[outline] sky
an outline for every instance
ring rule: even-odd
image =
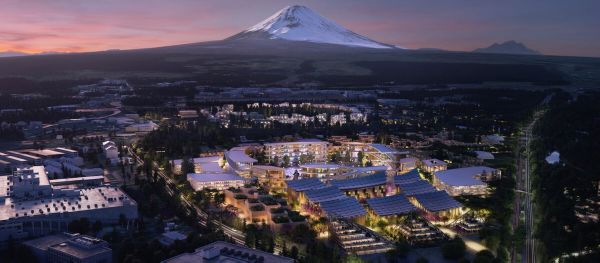
[[[545,54],[600,57],[600,0],[513,0],[491,1],[469,0],[302,0],[293,1],[281,0],[49,0],[0,0],[0,51],[18,51],[30,53],[49,52],[79,52],[115,49],[130,49],[163,46],[223,39],[260,22],[285,6],[296,4],[307,6],[323,16],[333,20],[349,29],[378,41],[408,48],[438,48],[457,51],[468,51],[494,43],[515,40]]]

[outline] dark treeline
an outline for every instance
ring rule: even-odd
[[[555,95],[551,101],[548,110],[536,125],[534,134],[539,135],[533,143],[532,167],[535,175],[533,183],[539,221],[536,230],[536,236],[542,241],[544,262],[566,253],[578,252],[590,249],[596,252],[577,258],[566,259],[569,262],[600,262],[600,254],[597,249],[600,244],[600,223],[577,215],[597,215],[600,210],[597,204],[599,197],[598,184],[600,180],[600,113],[600,92],[591,92],[580,95],[575,99],[566,93],[560,92]],[[548,164],[544,159],[553,151],[558,151],[560,155],[560,162],[556,164]]]

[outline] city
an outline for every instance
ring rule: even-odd
[[[222,41],[160,48],[149,51],[111,51],[56,54],[12,55],[0,59],[0,186],[0,257],[2,262],[382,262],[594,262],[600,259],[600,179],[598,175],[600,104],[600,60],[590,57],[544,56],[540,54],[481,54],[439,51],[385,51],[393,47],[356,34],[302,6],[291,5],[262,22]],[[397,71],[404,59],[411,62],[408,78]],[[54,64],[53,68],[39,74],[35,62]],[[285,47],[297,51],[299,57],[279,54]],[[276,39],[281,23],[291,34]],[[339,40],[337,30],[355,34]],[[227,52],[214,51],[219,45],[232,46]],[[161,57],[155,64],[141,57]],[[328,25],[326,34],[315,23]],[[350,62],[348,55],[354,53],[359,60]],[[261,39],[266,32],[273,34],[269,40]],[[301,25],[284,24],[292,20]]]

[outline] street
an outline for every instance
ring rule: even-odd
[[[208,214],[182,196],[176,197],[176,183],[168,176],[164,172],[157,169],[157,174],[163,178],[166,182],[165,187],[166,192],[172,197],[177,199],[181,201],[182,205],[190,212],[194,212],[200,220],[199,223],[204,226],[207,226]],[[210,222],[223,231],[223,233],[234,241],[238,244],[245,245],[245,234],[240,231],[230,227],[215,219]],[[128,151],[130,155],[134,158],[139,165],[143,165],[144,161],[135,154],[129,146]],[[153,167],[157,167],[157,163],[153,163]]]

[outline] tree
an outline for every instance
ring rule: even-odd
[[[283,166],[285,167],[289,167],[290,165],[290,157],[288,155],[284,155],[283,160]]]
[[[494,262],[495,258],[492,252],[488,250],[482,250],[476,253],[474,258],[473,263],[490,263]]]
[[[184,158],[182,161],[181,168],[181,172],[184,176],[185,175],[189,173],[193,173],[195,172],[195,168],[193,162],[188,158]]]
[[[295,245],[293,246],[292,247],[290,252],[290,256],[294,259],[297,259],[298,255],[298,249]]]
[[[464,242],[461,238],[457,236],[453,239],[445,244],[441,247],[442,251],[442,254],[445,259],[457,260],[463,257],[466,251],[466,246]]]
[[[365,156],[364,152],[360,151],[358,153],[358,158],[357,156],[359,166],[364,166],[365,160]]]

